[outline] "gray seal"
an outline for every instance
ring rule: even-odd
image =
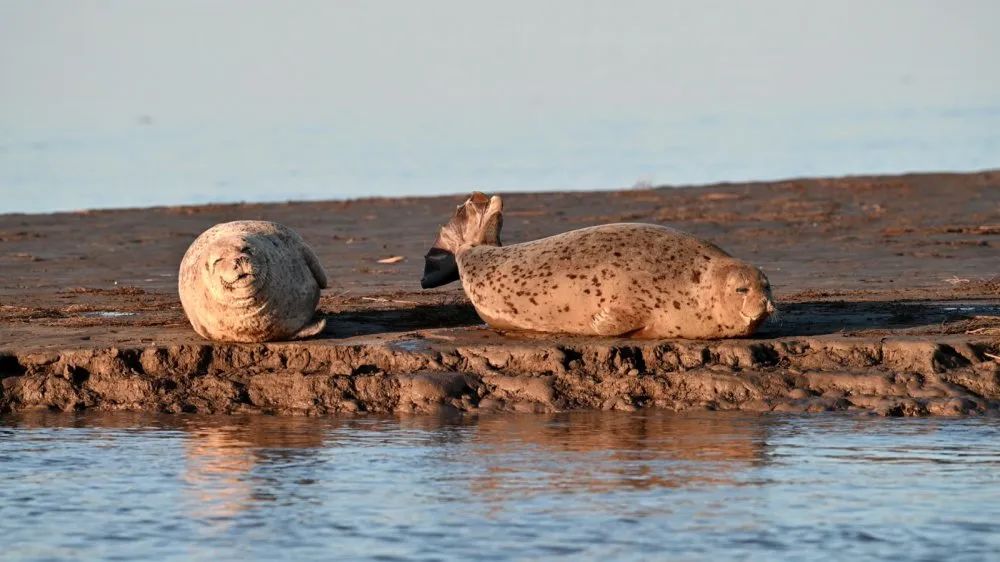
[[[183,308],[194,330],[207,339],[232,342],[258,342],[304,338],[320,333],[325,326],[325,319],[314,319],[321,289],[327,287],[326,275],[313,251],[296,232],[280,224],[264,221],[235,221],[214,226],[199,236],[188,249],[180,265],[178,288]]]

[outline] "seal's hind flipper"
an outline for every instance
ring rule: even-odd
[[[321,318],[308,324],[293,335],[292,339],[305,339],[320,334],[325,329],[326,323],[325,318]]]
[[[425,289],[438,287],[460,279],[458,266],[454,254],[446,250],[438,248],[432,248],[425,257],[425,265],[424,272],[421,282],[421,287]]]
[[[441,229],[437,239],[425,258],[425,267],[420,286],[425,289],[438,287],[460,279],[456,256],[470,248],[483,245],[500,246],[500,234],[502,226],[502,199],[498,196],[490,197],[480,192],[474,192],[465,202],[457,207],[454,216]]]
[[[467,248],[482,245],[501,246],[500,235],[502,224],[502,199],[498,196],[488,196],[480,192],[474,192],[465,202],[457,207],[454,215],[448,223],[442,227],[433,248],[441,249],[456,254]]]

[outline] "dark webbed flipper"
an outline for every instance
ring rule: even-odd
[[[458,280],[460,279],[458,266],[454,254],[448,251],[438,248],[433,248],[425,255],[425,267],[423,276],[421,280],[421,287],[425,289],[438,287]]]

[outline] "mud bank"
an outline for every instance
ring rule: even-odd
[[[752,340],[708,342],[595,339],[502,333],[484,328],[457,286],[429,293],[416,290],[423,252],[459,197],[297,204],[193,207],[0,217],[0,412],[45,409],[145,410],[171,412],[330,414],[368,412],[541,412],[576,409],[692,408],[768,412],[861,411],[887,415],[950,415],[996,413],[1000,407],[1000,237],[1000,173],[854,178],[614,192],[515,195],[508,198],[507,240],[514,242],[609,221],[647,221],[677,226],[718,242],[734,255],[762,265],[775,287],[781,315]],[[328,330],[313,341],[260,345],[219,345],[203,341],[187,327],[175,293],[176,267],[188,243],[208,225],[236,218],[274,219],[299,230],[315,248],[335,283],[320,301]],[[393,265],[377,263],[391,254],[405,257]]]
[[[390,337],[366,338],[334,345],[309,343],[223,346],[208,344],[94,349],[56,353],[27,353],[0,357],[0,411],[46,408],[55,409],[148,410],[164,412],[322,414],[369,412],[513,411],[544,412],[573,409],[631,410],[643,407],[791,412],[863,410],[885,415],[953,415],[996,411],[1000,405],[1000,354],[994,341],[971,341],[964,337],[897,337],[879,338],[824,337],[710,342],[647,342],[574,339],[559,343],[531,339],[500,343],[483,342],[494,336],[488,329],[433,330]]]

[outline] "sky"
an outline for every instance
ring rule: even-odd
[[[260,139],[253,155],[289,149],[264,139],[285,130],[330,132],[330,147],[374,146],[411,147],[419,154],[407,169],[442,168],[447,156],[492,138],[481,150],[502,150],[525,170],[513,175],[509,185],[545,188],[544,182],[570,183],[579,176],[533,175],[529,169],[545,166],[528,154],[574,144],[587,134],[606,140],[625,130],[621,143],[654,154],[644,139],[670,122],[685,121],[688,135],[696,123],[723,120],[738,135],[848,115],[856,127],[891,112],[902,117],[954,111],[978,113],[995,124],[1000,106],[1000,2],[907,0],[808,2],[795,0],[719,1],[378,1],[150,0],[146,1],[46,0],[0,0],[0,191],[56,185],[71,178],[52,175],[52,167],[100,176],[80,163],[92,158],[115,160],[111,149],[98,156],[96,146],[128,143],[139,127],[156,127],[157,142],[204,143],[198,154],[220,153],[219,161],[247,159],[225,154],[230,137]],[[141,174],[169,177],[176,154],[168,159],[145,153],[147,168],[119,160],[104,181],[117,185]],[[972,117],[951,134],[981,145],[983,120]],[[651,162],[655,181],[699,180],[698,173],[673,174]],[[184,181],[216,183],[224,167],[188,173]],[[300,174],[324,177],[318,160],[297,164]],[[731,180],[748,179],[755,169],[735,166]],[[460,182],[438,172],[443,189],[461,189]],[[87,149],[58,152],[59,143],[68,139]],[[52,153],[39,160],[25,151],[42,145]],[[558,153],[550,157],[571,168],[572,157]],[[618,175],[598,176],[593,181],[618,182]],[[783,167],[759,172],[782,175]],[[307,142],[292,134],[286,143]],[[469,156],[486,161],[486,152]],[[398,158],[385,165],[400,168]],[[511,147],[520,141],[524,154]],[[352,181],[364,180],[362,169]]]

